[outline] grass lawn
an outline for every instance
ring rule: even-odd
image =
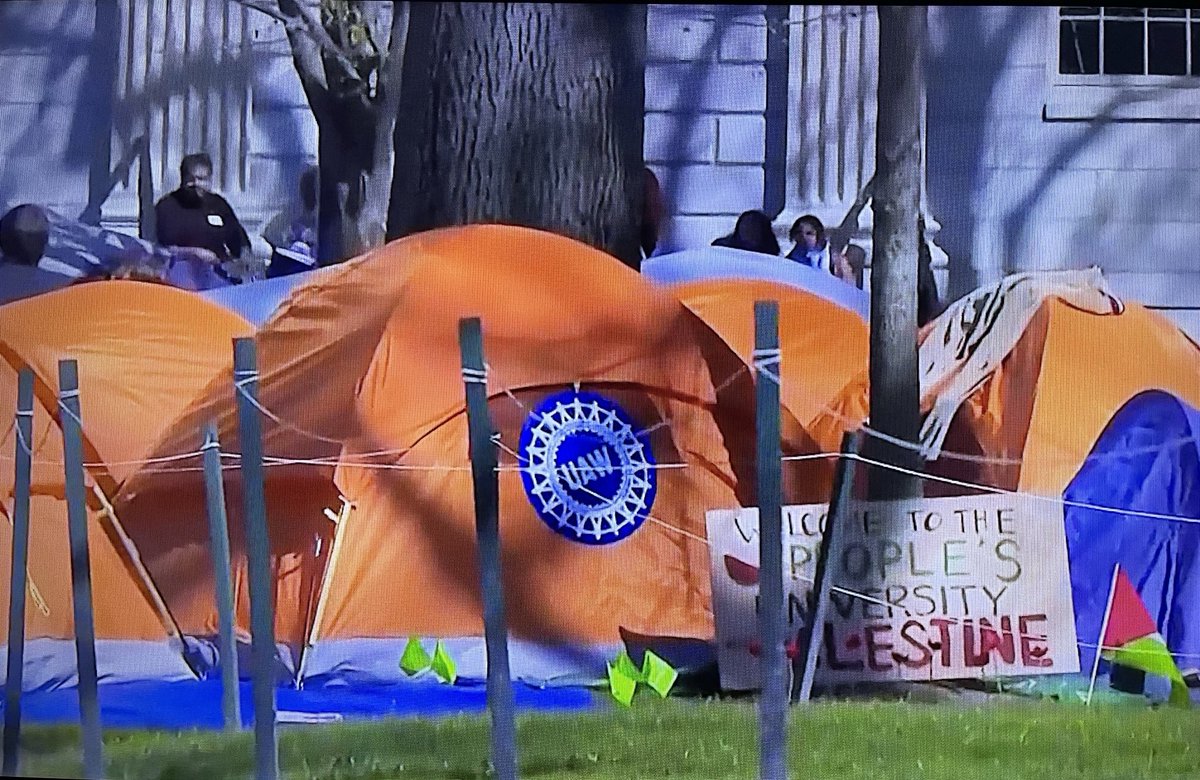
[[[1068,780],[1200,778],[1200,712],[1109,705],[1092,707],[1036,701],[979,705],[827,701],[792,710],[789,748],[793,777],[805,779],[938,780]],[[698,780],[757,777],[756,709],[749,701],[659,700],[640,695],[632,708],[571,715],[531,714],[519,717],[519,754],[522,778],[690,778]],[[488,729],[483,717],[461,717],[426,721],[414,719],[280,727],[280,765],[286,778],[426,778],[430,780],[487,777]],[[212,779],[253,777],[251,731],[231,736],[210,732],[109,731],[105,735],[108,778]],[[23,732],[22,772],[28,776],[77,777],[81,774],[76,728],[27,727]]]

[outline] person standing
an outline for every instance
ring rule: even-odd
[[[298,199],[273,217],[262,230],[262,238],[272,247],[272,253],[267,269],[267,278],[273,278],[316,268],[319,180],[319,169],[315,164],[306,168],[299,178]]]
[[[726,247],[739,249],[776,256],[779,256],[780,249],[771,224],[771,218],[761,211],[749,210],[740,214],[735,223],[734,231],[728,235],[722,236],[712,241],[712,246]]]
[[[195,153],[184,156],[180,165],[181,186],[159,200],[155,207],[158,243],[168,248],[172,253],[209,263],[218,275],[233,281],[224,264],[241,259],[243,254],[250,246],[250,238],[226,199],[211,190],[213,167],[211,159],[206,153]]]
[[[786,256],[792,260],[819,270],[834,273],[834,266],[826,230],[822,222],[815,215],[807,214],[795,220],[789,232],[789,237],[795,244]]]

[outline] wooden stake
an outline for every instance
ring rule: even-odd
[[[469,447],[472,469],[486,646],[488,706],[490,711],[492,761],[499,780],[514,780],[517,776],[514,705],[510,674],[501,565],[498,513],[499,492],[496,453],[492,438],[492,426],[487,406],[487,384],[480,319],[476,318],[460,319],[459,336],[469,432]]]
[[[3,766],[1,774],[11,777],[16,776],[19,768],[19,742],[21,722],[21,697],[23,682],[23,658],[30,496],[33,401],[34,374],[28,366],[19,371],[16,416],[15,468],[12,549],[11,563],[5,715],[3,738]]]
[[[250,598],[251,627],[252,691],[254,714],[256,780],[278,780],[278,747],[275,708],[275,682],[274,678],[275,648],[270,549],[267,522],[262,459],[261,429],[257,399],[258,377],[255,340],[251,337],[234,339],[234,391],[237,396]]]
[[[69,537],[71,553],[72,595],[78,677],[78,693],[82,724],[84,771],[88,780],[100,780],[104,774],[103,748],[99,705],[93,605],[88,544],[88,519],[83,461],[81,408],[76,361],[71,359],[59,360],[59,407],[63,441],[65,490],[68,514]]]

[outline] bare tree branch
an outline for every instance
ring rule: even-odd
[[[329,89],[320,55],[330,58],[336,63],[346,78],[358,82],[362,80],[349,54],[334,41],[322,24],[318,16],[301,0],[234,0],[244,6],[259,11],[282,23],[292,45],[302,81],[307,78],[320,84],[321,88]],[[310,48],[305,46],[296,47],[301,36],[306,36],[317,49],[315,61],[311,53],[295,51]]]
[[[302,20],[284,15],[273,0],[234,0],[239,4],[249,9],[256,10],[282,23],[287,32],[307,32],[307,27]]]
[[[409,34],[411,2],[393,2],[391,26],[386,57],[380,69],[380,84],[384,85],[384,92],[382,110],[385,116],[394,116],[398,107],[403,73],[403,65],[406,53]]]

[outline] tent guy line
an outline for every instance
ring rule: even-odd
[[[1076,501],[1063,498],[1013,490],[919,472],[868,458],[859,454],[845,454],[863,463],[962,488],[1016,496],[1029,496],[1037,500],[1079,508],[1133,517],[1191,524],[1200,524],[1200,518],[1135,510]],[[303,465],[335,466],[342,465],[351,468],[408,471],[470,471],[466,466],[348,463],[344,461],[340,463],[266,456],[263,464],[267,466]],[[200,456],[202,452],[198,450],[190,453],[138,461],[121,462],[121,465],[149,465]],[[834,458],[844,455],[839,452],[820,452],[808,454],[784,456],[781,461],[788,462]],[[151,473],[186,473],[203,471],[203,467],[181,467],[183,468],[149,469]],[[498,466],[497,471],[529,471],[523,466]],[[672,464],[648,466],[655,469],[686,468],[687,464]],[[35,461],[40,465],[63,465],[54,461]],[[514,451],[497,441],[505,451],[519,458]],[[225,464],[222,469],[237,469],[236,464]],[[22,438],[21,443],[26,452],[30,452],[28,444]],[[231,458],[241,457],[235,453],[222,453]],[[84,463],[85,467],[103,465]]]
[[[1177,437],[1163,444],[1123,449],[1119,452],[1089,454],[1082,463],[1090,463],[1124,459],[1132,455],[1141,455],[1176,449],[1191,444],[1200,444],[1200,436]],[[924,447],[882,432],[853,417],[839,413],[831,407],[826,407],[822,412],[854,427],[866,435],[924,455],[926,451]],[[97,468],[105,466],[139,466],[182,461],[203,456],[203,449],[143,459],[83,463],[84,468]],[[988,465],[1021,465],[1024,461],[1019,458],[1002,458],[943,450],[939,454],[939,459],[957,460]],[[285,421],[257,402],[255,406],[267,417],[281,426],[326,443],[344,444],[344,440],[334,440],[314,434]],[[408,448],[392,448],[348,454],[349,458],[368,458],[404,454]],[[719,393],[741,373],[747,371],[745,366],[714,389]],[[667,425],[670,421],[662,420],[639,432],[644,435]],[[61,461],[35,459],[32,465],[61,466]],[[295,458],[290,460],[297,463],[311,462],[314,466],[326,459],[321,458],[311,459]],[[505,388],[500,389],[523,409],[528,409]],[[236,453],[222,451],[221,457],[234,459],[241,457]],[[0,452],[0,461],[12,461],[14,456]],[[327,456],[328,463],[335,466],[339,461],[337,456]],[[839,453],[817,453],[815,457],[831,457]],[[802,456],[787,456],[784,460],[801,460]],[[29,444],[23,442],[23,451],[30,452]],[[1050,462],[1066,462],[1074,459],[1062,458]],[[11,429],[18,428],[15,419]],[[677,468],[683,464],[672,464]]]
[[[1200,436],[1189,436],[1176,438],[1158,445],[1149,445],[1141,447],[1123,448],[1118,452],[1088,454],[1082,463],[1091,463],[1125,459],[1130,456],[1149,454],[1175,449],[1192,444],[1200,444]],[[864,434],[901,448],[919,453],[924,457],[927,453],[927,448],[872,428],[867,422],[840,413],[831,406],[826,406],[820,414],[826,414],[855,429],[861,430]],[[1020,466],[1025,462],[1019,458],[1004,458],[942,450],[939,454],[938,459],[956,460],[987,465]],[[1065,462],[1074,462],[1070,457],[1059,459],[1043,459],[1052,463]]]
[[[1040,501],[1061,504],[1065,506],[1149,519],[1153,519],[1191,524],[1200,524],[1200,518],[1134,510],[1100,505],[1063,498],[1013,490],[973,483],[921,472],[869,458],[856,453],[846,453],[845,455],[866,464],[921,478],[955,486],[1014,496],[1027,496]]]
[[[327,437],[307,430],[283,420],[264,406],[251,394],[247,392],[245,388],[246,384],[260,381],[258,372],[242,374],[240,379],[234,379],[235,390],[262,414],[277,424],[294,432],[320,442],[341,445],[345,444],[343,440]]]

